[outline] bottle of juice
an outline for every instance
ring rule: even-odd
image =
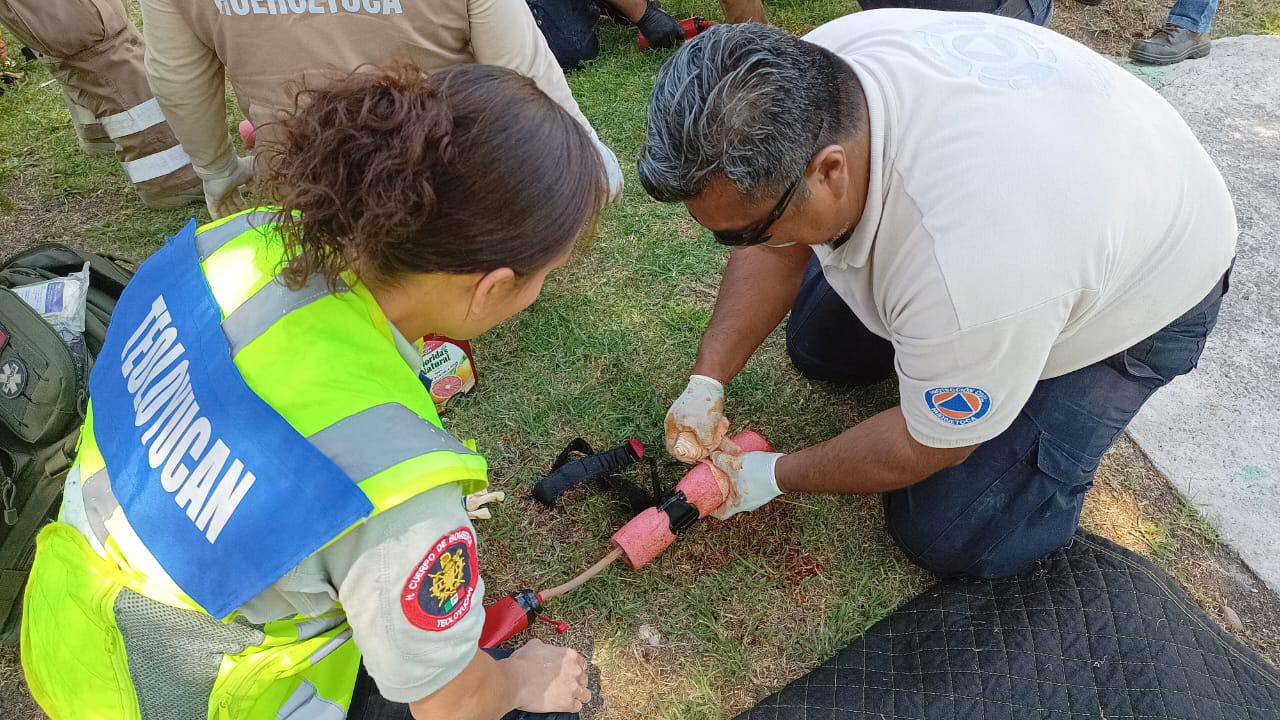
[[[442,411],[444,406],[451,397],[471,391],[476,385],[476,373],[469,341],[454,340],[440,335],[429,335],[423,339],[422,362],[420,372],[420,378],[429,391],[438,411]]]

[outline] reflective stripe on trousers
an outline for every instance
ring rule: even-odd
[[[110,139],[114,140],[146,130],[166,121],[157,100],[152,98],[125,110],[105,117],[98,117],[90,110],[80,105],[64,94],[66,104],[74,122],[79,125],[99,125]]]
[[[166,121],[156,98],[150,98],[142,103],[115,114],[97,119],[111,139],[117,139],[142,132]]]
[[[137,184],[160,178],[178,171],[190,166],[191,160],[183,148],[179,145],[174,145],[164,150],[132,160],[124,160],[121,164],[127,176],[132,183]],[[122,151],[127,152],[123,147]]]

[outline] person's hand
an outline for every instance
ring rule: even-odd
[[[217,219],[247,209],[248,204],[241,194],[240,189],[254,178],[253,158],[237,157],[224,167],[210,170],[196,168],[197,175],[201,178],[207,207],[212,219]]]
[[[685,38],[683,30],[675,19],[660,8],[657,3],[649,2],[643,15],[636,22],[637,27],[652,48],[670,48],[679,45]]]
[[[586,660],[574,649],[552,646],[535,639],[531,640],[512,654],[505,662],[517,663],[519,667],[516,674],[520,687],[517,709],[532,713],[578,713],[593,696],[587,685],[588,677]]]
[[[669,409],[665,419],[665,444],[672,456],[684,463],[693,463],[705,459],[717,450],[728,432],[730,424],[724,413],[724,387],[718,380],[702,375],[692,375],[686,388]]]
[[[739,454],[716,452],[711,455],[710,461],[713,467],[728,476],[731,487],[730,496],[722,506],[710,514],[718,519],[725,520],[739,513],[755,510],[781,494],[776,481],[775,466],[782,453],[750,452]]]
[[[481,491],[464,497],[464,504],[469,518],[473,520],[482,519],[486,520],[491,519],[492,515],[489,508],[483,507],[490,502],[501,503],[505,501],[505,493],[500,491]]]

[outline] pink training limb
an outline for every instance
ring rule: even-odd
[[[686,500],[698,508],[699,517],[704,517],[718,509],[728,500],[731,490],[731,483],[727,476],[711,465],[709,461],[699,463],[688,472],[677,485],[677,490],[684,493]],[[773,448],[761,435],[750,431],[742,431],[731,439],[743,452],[760,451],[769,451]]]
[[[675,541],[675,535],[671,532],[668,515],[652,507],[643,511],[616,532],[612,537],[613,543],[622,550],[633,570],[639,570],[653,560]]]
[[[669,516],[655,508],[648,508],[634,518],[612,536],[613,543],[625,554],[632,570],[639,570],[648,564],[674,542],[676,536],[671,532]],[[686,500],[697,508],[701,519],[724,504],[729,497],[731,486],[729,478],[704,460],[690,470],[677,485],[677,489],[685,495]],[[754,432],[743,431],[731,440],[744,452],[772,450],[771,445],[762,437]]]

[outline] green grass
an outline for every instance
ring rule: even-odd
[[[103,176],[110,178],[104,185],[120,185],[113,179],[115,164],[111,158],[91,157],[79,152],[75,134],[69,130],[69,118],[56,85],[40,87],[49,77],[39,65],[30,63],[23,66],[27,76],[25,80],[8,88],[7,93],[0,101],[0,173],[0,187],[6,186],[20,176],[38,175],[43,198],[62,197],[77,197],[104,187]],[[17,45],[6,35],[11,44],[11,50],[17,59]]]
[[[1225,546],[1225,541],[1221,534],[1199,511],[1190,501],[1182,499],[1174,508],[1168,516],[1162,522],[1172,530],[1180,530],[1192,534],[1200,540],[1212,546]]]
[[[501,558],[486,570],[491,592],[561,582],[598,557],[626,514],[602,495],[571,497],[561,510],[547,512],[521,497],[564,444],[580,434],[599,446],[633,435],[660,452],[660,426],[669,401],[683,388],[714,298],[726,254],[692,223],[682,207],[658,205],[647,198],[633,174],[652,78],[669,53],[636,52],[630,31],[609,29],[602,33],[603,56],[569,81],[586,115],[621,159],[626,175],[626,197],[605,217],[592,250],[569,270],[554,278],[535,308],[479,342],[480,391],[447,411],[450,428],[478,439],[495,466],[495,482],[518,496],[494,521],[481,526],[487,549]],[[603,677],[608,717],[705,718],[726,717],[836,649],[919,588],[924,579],[891,550],[879,526],[878,506],[870,500],[805,499],[780,503],[728,524],[706,522],[641,573],[617,567],[556,606],[554,612],[592,638]],[[730,388],[730,410],[737,426],[758,430],[785,450],[827,437],[892,402],[891,387],[856,396],[808,384],[791,370],[776,336]],[[839,13],[853,5],[769,5],[775,18],[797,30]],[[650,624],[664,636],[664,646],[650,652],[634,637],[640,624]],[[719,16],[712,3],[673,4],[676,15]],[[665,467],[667,483],[674,482],[680,470]]]
[[[604,218],[592,248],[552,280],[534,308],[475,343],[481,382],[478,391],[449,405],[445,422],[459,437],[475,438],[493,466],[493,484],[512,496],[491,521],[480,523],[483,568],[491,598],[522,587],[544,587],[566,579],[598,558],[628,515],[610,497],[579,493],[554,512],[544,511],[527,494],[562,445],[580,434],[601,448],[633,435],[661,456],[660,429],[667,405],[683,387],[712,305],[726,254],[677,207],[650,202],[633,175],[652,79],[670,52],[640,53],[632,30],[604,26],[601,58],[569,78],[582,109],[621,160],[626,174],[626,195]],[[730,523],[707,522],[684,537],[656,563],[638,574],[620,565],[554,606],[550,614],[575,626],[569,642],[590,651],[601,672],[607,717],[725,718],[834,651],[921,587],[925,578],[894,553],[880,528],[878,504],[870,499],[803,498],[783,501]],[[41,66],[26,64],[27,78],[0,99],[0,190],[46,205],[81,209],[71,226],[74,241],[143,257],[194,213],[204,221],[203,208],[154,212],[138,205],[111,158],[90,158],[80,154],[56,86],[40,87],[49,77]],[[759,431],[784,450],[826,438],[894,401],[891,386],[856,394],[811,385],[793,373],[775,336],[729,390],[734,423]],[[769,6],[775,20],[799,31],[856,8],[855,3],[789,1]],[[720,17],[714,2],[671,2],[674,15]],[[640,624],[652,625],[664,639],[659,648],[645,648],[635,635]],[[674,483],[682,469],[664,465],[665,482]]]
[[[1149,547],[1153,556],[1164,563],[1172,563],[1181,553],[1183,541],[1188,539],[1216,548],[1225,546],[1225,541],[1220,533],[1199,511],[1191,502],[1185,499],[1180,499],[1169,512],[1161,516],[1155,525],[1138,528],[1138,532]]]
[[[626,196],[604,217],[592,248],[554,277],[533,309],[476,341],[480,387],[448,407],[445,422],[459,437],[475,439],[492,464],[494,485],[511,496],[492,521],[480,523],[483,569],[491,598],[522,587],[545,587],[565,580],[598,558],[627,514],[603,494],[571,494],[557,511],[544,511],[527,494],[557,451],[577,435],[602,448],[634,435],[659,454],[661,421],[670,400],[683,388],[712,305],[726,254],[677,207],[648,200],[633,173],[653,78],[670,51],[640,53],[632,30],[603,26],[601,58],[568,79],[586,115],[623,162]],[[786,498],[729,523],[706,521],[641,573],[617,567],[552,607],[550,614],[575,626],[568,642],[590,650],[602,676],[606,718],[726,718],[833,652],[921,588],[927,579],[892,549],[883,531],[875,498]],[[205,220],[203,208],[151,212],[136,201],[111,158],[88,158],[79,151],[57,89],[41,66],[26,64],[27,77],[0,99],[0,215],[24,212],[14,198],[67,209],[70,241],[144,257],[193,214]],[[896,401],[892,383],[854,393],[806,382],[792,370],[777,332],[730,388],[729,412],[738,427],[756,429],[786,451],[826,438]],[[767,4],[773,21],[799,32],[858,8],[854,0],[781,0]],[[677,16],[721,17],[711,0],[672,0],[665,5]],[[1190,509],[1168,521],[1206,533],[1212,530]],[[664,642],[652,649],[635,637],[642,623],[657,629]],[[1161,528],[1151,543],[1164,549],[1172,528]],[[668,485],[678,478],[679,468],[663,466]]]

